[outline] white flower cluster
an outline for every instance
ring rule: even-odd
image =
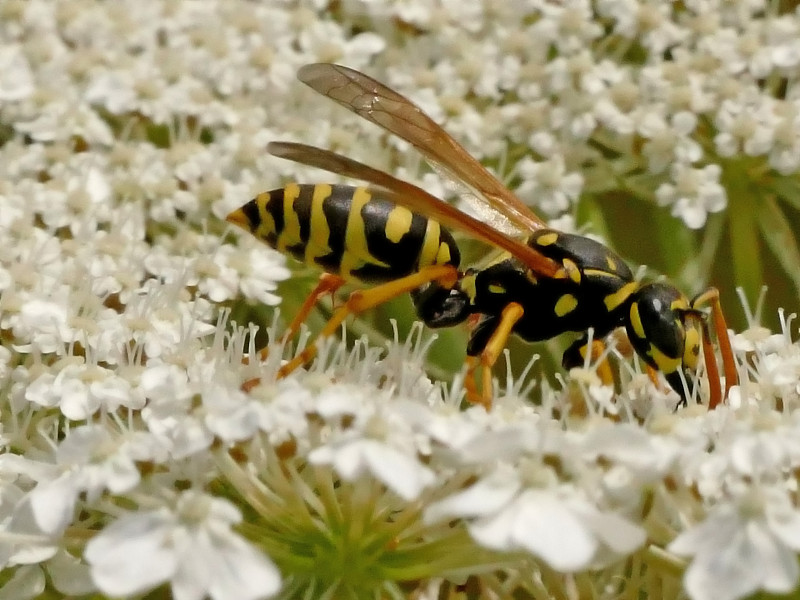
[[[2,597],[33,598],[41,594],[131,596],[162,586],[178,600],[290,597],[435,597],[475,577],[488,596],[611,596],[682,576],[691,598],[735,599],[757,590],[787,592],[798,586],[800,434],[800,349],[788,318],[779,336],[754,328],[736,337],[741,381],[724,408],[673,411],[675,399],[623,362],[622,393],[601,387],[588,367],[559,390],[538,386],[539,405],[530,404],[520,382],[499,389],[494,411],[460,410],[461,388],[433,385],[423,373],[424,343],[392,344],[385,355],[360,343],[352,352],[333,342],[309,370],[275,381],[284,350],[275,344],[263,365],[254,361],[253,331],[231,327],[225,306],[240,298],[275,305],[277,283],[290,275],[283,258],[247,236],[232,242],[221,217],[289,175],[306,182],[326,176],[266,156],[267,141],[292,137],[411,175],[419,168],[405,143],[353,125],[357,120],[296,84],[293,73],[306,62],[333,61],[362,69],[409,95],[480,158],[493,165],[550,218],[570,213],[583,189],[605,177],[640,190],[660,176],[654,197],[694,228],[726,203],[719,160],[759,156],[782,175],[800,168],[800,121],[794,82],[800,66],[800,16],[768,16],[761,1],[694,0],[676,4],[655,1],[425,0],[195,0],[191,1],[7,0],[0,7],[0,563]],[[263,383],[244,394],[240,383],[257,375]],[[426,173],[432,191],[442,184]],[[780,98],[766,84],[787,90]]]

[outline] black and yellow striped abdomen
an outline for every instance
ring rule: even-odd
[[[458,266],[460,255],[452,235],[435,221],[386,200],[375,197],[373,191],[363,187],[322,184],[290,184],[282,188],[262,193],[229,216],[228,220],[237,224],[274,248],[308,264],[345,278],[371,284],[398,279],[429,265],[446,264]]]

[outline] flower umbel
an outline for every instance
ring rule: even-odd
[[[793,316],[800,290],[797,218],[800,160],[800,15],[790,3],[616,0],[487,2],[475,0],[248,1],[10,0],[0,3],[0,593],[8,598],[157,596],[222,600],[277,598],[561,598],[676,597],[732,599],[799,589],[800,345]],[[637,262],[651,262],[692,295],[716,279],[728,310],[737,284],[752,302],[768,272],[772,307],[733,336],[739,383],[714,412],[701,405],[673,410],[676,396],[619,345],[608,351],[617,387],[604,384],[595,359],[551,379],[550,347],[512,351],[491,412],[463,402],[463,331],[445,330],[435,342],[397,309],[394,336],[382,312],[356,320],[356,341],[331,336],[314,362],[281,379],[276,373],[309,342],[307,331],[283,345],[275,305],[292,318],[316,278],[255,240],[232,235],[223,217],[255,195],[291,182],[332,182],[334,176],[274,158],[264,151],[269,140],[288,139],[330,149],[416,182],[442,197],[452,188],[406,144],[309,93],[294,81],[298,67],[318,60],[356,67],[412,98],[554,228],[612,239]],[[708,376],[701,368],[695,396],[706,399]],[[476,213],[490,225],[514,229],[495,215]],[[459,239],[464,256],[478,256],[478,249]],[[307,327],[318,332],[318,315],[312,312]]]

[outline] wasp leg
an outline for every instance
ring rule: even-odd
[[[614,386],[614,381],[613,372],[607,356],[603,356],[606,347],[605,343],[598,339],[593,340],[590,349],[588,342],[588,336],[583,336],[577,340],[567,348],[562,356],[562,366],[567,369],[582,367],[586,364],[587,353],[590,353],[590,361],[596,364],[595,370],[603,385],[610,386]]]
[[[481,323],[474,333],[469,345],[467,363],[468,368],[465,380],[468,401],[474,404],[482,404],[487,411],[491,409],[492,399],[492,368],[505,346],[514,326],[522,317],[524,313],[523,307],[515,302],[510,302],[503,310],[499,318],[489,319]],[[481,381],[482,385],[481,394],[477,393],[477,384],[475,380],[475,371],[479,365],[481,369]],[[485,343],[481,344],[487,331],[492,331]]]
[[[646,367],[646,372],[648,377],[655,387],[656,386],[659,390],[664,389],[661,384],[659,377],[659,372],[654,368],[647,363]]]
[[[436,282],[445,287],[455,285],[458,279],[458,271],[451,265],[435,265],[426,267],[417,272],[402,278],[388,282],[367,290],[357,290],[351,293],[344,305],[337,309],[313,342],[278,371],[278,377],[284,377],[299,367],[308,362],[316,355],[319,340],[334,334],[348,316],[352,314],[357,314],[383,303],[393,298],[409,292],[429,282]]]
[[[328,273],[322,273],[316,286],[312,291],[279,339],[281,346],[294,337],[314,307],[321,298],[327,294],[334,294],[345,282],[344,278]],[[253,378],[244,382],[241,387],[242,391],[248,392],[260,383],[260,378]],[[269,351],[269,346],[266,346],[258,352],[259,361],[263,362],[267,359]],[[243,361],[247,363],[247,357]]]
[[[327,273],[322,273],[316,286],[311,292],[302,305],[280,338],[280,343],[283,344],[295,336],[313,308],[321,298],[328,294],[333,294],[341,287],[345,284],[345,280],[339,276]],[[266,347],[259,351],[259,358],[262,362],[267,358],[269,349]]]
[[[694,309],[703,304],[710,303],[714,322],[714,326],[718,340],[723,363],[723,369],[725,376],[725,388],[723,400],[727,398],[730,388],[738,382],[738,378],[734,356],[726,323],[719,298],[719,291],[715,288],[710,288],[694,298],[691,303]],[[704,353],[708,365],[708,352],[705,348],[706,342],[705,338],[708,334],[704,333]],[[714,408],[716,404],[710,404],[710,408]]]
[[[704,320],[702,326],[703,346],[703,350],[706,372],[709,383],[709,409],[712,410],[722,402],[723,398],[720,383],[720,377],[719,370],[711,338],[708,324]],[[725,398],[727,398],[728,390],[730,385],[726,380]]]

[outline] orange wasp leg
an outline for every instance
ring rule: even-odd
[[[344,279],[338,276],[327,273],[322,273],[316,286],[312,291],[286,329],[279,339],[279,344],[283,345],[297,334],[301,326],[320,299],[327,294],[333,294],[346,283]],[[245,381],[241,386],[242,391],[248,392],[260,383],[261,379],[257,377]],[[267,359],[269,352],[269,345],[258,351],[258,359],[262,362]],[[247,357],[245,357],[243,362],[248,363]]]
[[[660,389],[664,389],[661,382],[659,378],[659,372],[650,365],[646,365],[646,372],[649,379],[656,388]]]
[[[599,340],[594,340],[592,346],[592,361],[596,362],[596,372],[604,386],[614,386],[614,380],[613,371],[607,355],[603,355],[605,348],[605,344]]]
[[[465,386],[467,393],[467,399],[470,403],[483,405],[487,411],[491,409],[492,401],[492,368],[505,347],[514,326],[523,316],[524,310],[520,304],[512,302],[503,309],[499,323],[480,355],[467,357],[467,373],[465,379]],[[475,380],[475,371],[479,365],[481,369],[481,395],[477,391],[477,384]]]
[[[606,344],[602,341],[597,339],[592,341],[590,350],[587,344],[580,349],[581,356],[585,361],[587,350],[590,351],[590,362],[595,364],[595,371],[602,384],[606,386],[614,386],[614,375],[608,357],[604,355]]]
[[[459,276],[456,268],[451,265],[432,265],[424,268],[417,272],[402,278],[365,290],[357,290],[350,294],[344,305],[337,309],[316,338],[303,351],[282,367],[278,372],[278,377],[285,377],[299,367],[309,362],[316,354],[319,341],[324,338],[334,334],[348,316],[360,313],[431,282],[436,282],[445,287],[452,287],[457,281]]]
[[[316,286],[311,292],[302,305],[280,338],[279,344],[284,344],[295,336],[299,330],[301,326],[320,299],[328,294],[333,294],[347,282],[344,279],[336,275],[326,273],[322,273]],[[269,347],[264,347],[259,352],[259,360],[264,361],[268,357]]]
[[[712,410],[722,402],[723,398],[720,383],[720,375],[711,337],[708,324],[704,322],[702,324],[703,346],[703,352],[707,377],[709,382],[709,409]],[[727,397],[729,386],[726,381],[725,397]]]
[[[712,316],[722,358],[725,381],[724,396],[715,400],[713,395],[710,399],[709,408],[714,409],[722,400],[727,399],[730,388],[738,383],[738,376],[732,347],[719,297],[719,291],[715,288],[710,288],[693,299],[692,306],[697,307],[707,303],[711,304]],[[710,336],[704,328],[704,355],[707,366],[709,363],[709,354],[713,357]],[[714,367],[716,371],[716,360],[714,359]],[[709,369],[709,380],[712,373]],[[719,382],[718,370],[716,377]]]

